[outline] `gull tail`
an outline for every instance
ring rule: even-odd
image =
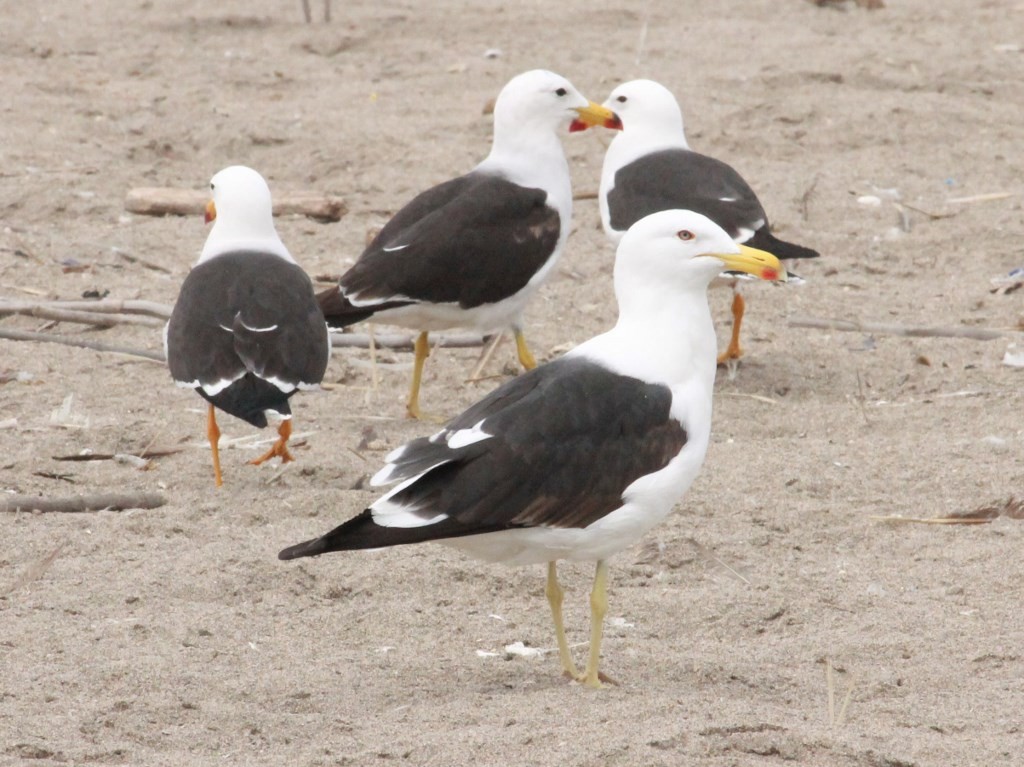
[[[816,258],[820,255],[818,251],[779,239],[770,232],[767,227],[762,227],[748,240],[744,244],[769,252],[781,260],[803,258]]]

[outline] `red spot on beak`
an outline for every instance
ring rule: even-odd
[[[608,120],[604,123],[604,127],[614,130],[623,130],[624,128],[623,124],[620,117],[616,114],[613,113],[613,117]]]
[[[589,127],[587,123],[579,119],[574,119],[571,123],[569,127],[569,132],[571,133],[585,131]]]
[[[766,267],[763,271],[762,278],[769,281],[774,281],[778,280],[779,276],[778,271],[770,267]]]

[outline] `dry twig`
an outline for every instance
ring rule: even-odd
[[[1009,334],[1022,332],[1014,330],[1003,330],[980,328],[912,326],[890,323],[884,323],[811,317],[791,317],[787,324],[791,327],[809,328],[915,337],[939,337],[962,338],[985,341],[999,338]]]
[[[394,350],[410,351],[414,350],[415,336],[400,334],[383,334],[335,333],[331,332],[331,338],[332,346],[336,348],[386,348]],[[483,337],[476,335],[437,335],[431,337],[433,350],[440,347],[453,348],[470,348],[482,346],[484,342]]]
[[[154,352],[121,347],[96,341],[92,341],[45,333],[40,333],[4,328],[0,328],[0,339],[19,341],[44,342],[75,347],[92,349],[96,351],[122,354],[156,361],[162,363],[166,361],[163,352]]]
[[[0,317],[14,314],[31,316],[51,320],[93,325],[104,328],[119,324],[127,324],[151,327],[162,327],[166,322],[157,318],[133,314],[127,314],[74,310],[41,303],[29,302],[0,302]]]
[[[135,494],[104,493],[99,494],[58,498],[50,498],[31,496],[12,496],[0,499],[0,512],[14,513],[19,511],[39,512],[79,513],[89,511],[106,510],[119,511],[136,508],[148,509],[157,508],[164,505],[166,501],[162,495],[149,493]]]

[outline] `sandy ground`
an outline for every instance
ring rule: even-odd
[[[200,218],[128,216],[122,200],[133,186],[203,187],[220,167],[241,162],[261,170],[275,192],[311,190],[344,196],[351,212],[336,225],[291,217],[278,221],[282,237],[311,274],[341,273],[367,236],[415,192],[469,168],[488,151],[490,124],[481,108],[513,74],[540,65],[562,73],[598,102],[620,81],[649,75],[680,95],[694,147],[732,162],[757,189],[781,236],[821,249],[823,259],[800,267],[806,286],[750,289],[745,356],[734,379],[719,375],[712,446],[703,473],[676,513],[646,543],[612,560],[611,612],[603,666],[622,685],[592,693],[559,678],[541,568],[511,570],[472,561],[439,545],[280,563],[275,552],[357,513],[375,496],[362,485],[387,450],[426,429],[401,417],[410,355],[382,352],[376,385],[366,352],[336,353],[328,373],[331,391],[295,398],[298,461],[285,468],[244,466],[268,435],[226,418],[225,488],[213,489],[199,398],[174,388],[162,364],[51,344],[0,341],[0,488],[49,497],[111,490],[163,493],[168,504],[150,511],[0,515],[0,764],[253,765],[854,765],[868,767],[1023,764],[1024,633],[1020,611],[1024,522],[1004,516],[980,526],[894,525],[876,516],[941,517],[1005,499],[1024,488],[1022,372],[1001,362],[1014,334],[987,341],[791,328],[797,316],[1013,331],[1024,317],[1023,293],[992,294],[990,280],[1023,263],[1024,7],[1019,0],[967,3],[889,0],[884,10],[818,8],[801,0],[647,2],[628,8],[583,2],[335,2],[333,23],[304,25],[297,0],[7,3],[0,28],[0,295],[4,300],[75,299],[90,291],[171,303],[206,234]],[[580,200],[565,259],[526,316],[534,349],[547,359],[610,325],[612,251],[599,229],[596,201]],[[423,407],[451,416],[515,370],[511,345],[503,345],[482,384],[464,385],[477,350],[440,350],[429,362]],[[121,326],[103,332],[9,316],[1,324],[158,351],[159,329]],[[577,192],[596,192],[606,134],[566,136]],[[570,639],[585,650],[590,567],[564,567]],[[61,463],[55,455],[134,452],[148,446],[185,449],[142,470],[109,461]],[[713,294],[721,339],[728,333],[727,292]],[[533,658],[505,653],[515,641],[544,652]],[[70,414],[51,418],[71,394]]]

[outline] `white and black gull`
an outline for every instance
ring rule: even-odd
[[[420,330],[415,345],[414,373],[407,405],[409,416],[420,417],[419,392],[424,362],[429,353],[428,332],[458,327],[489,333],[513,329],[520,363],[528,370],[537,365],[522,332],[522,310],[558,260],[571,227],[572,199],[570,176],[559,133],[599,124],[616,128],[617,122],[611,111],[585,99],[567,79],[546,70],[532,70],[512,78],[501,91],[494,106],[493,144],[489,155],[470,172],[421,192],[394,215],[335,286],[317,295],[330,328],[339,328],[368,319]]]
[[[511,565],[547,564],[547,589],[562,667],[567,675],[591,687],[601,687],[599,663],[603,622],[607,609],[608,558],[636,541],[666,516],[695,479],[709,443],[716,362],[716,340],[707,298],[707,286],[724,270],[734,270],[770,280],[786,279],[776,257],[739,244],[705,216],[687,211],[666,211],[649,216],[632,226],[619,245],[613,274],[619,317],[613,329],[578,346],[561,358],[511,379],[431,436],[416,439],[391,452],[371,484],[396,486],[356,516],[321,537],[284,549],[278,556],[286,560],[344,550],[369,549],[437,540],[479,558]],[[597,562],[591,598],[591,638],[586,669],[578,672],[565,635],[561,607],[563,596],[556,569],[557,560]]]
[[[688,209],[704,214],[721,226],[734,240],[771,253],[781,260],[818,257],[818,251],[778,239],[772,234],[767,214],[750,185],[728,164],[690,149],[685,136],[682,112],[673,94],[661,84],[650,80],[635,80],[616,86],[604,104],[620,118],[622,129],[612,140],[604,159],[599,195],[602,223],[608,238],[617,243],[632,224],[653,212],[670,209]],[[738,359],[742,354],[739,342],[741,324],[745,305],[736,280],[730,280],[734,291],[732,310],[733,322],[731,340],[718,362]]]
[[[217,173],[211,181],[212,198],[206,208],[206,220],[214,222],[198,261],[185,279],[164,333],[165,351],[171,374],[178,386],[194,389],[209,403],[207,425],[216,485],[222,485],[218,446],[220,434],[215,413],[217,408],[260,428],[267,426],[267,410],[282,417],[275,443],[266,454],[250,462],[257,465],[275,456],[287,462],[293,459],[286,445],[291,434],[290,398],[298,389],[319,389],[330,355],[329,334],[310,279],[282,243],[273,223],[271,194],[262,175],[245,166],[231,166]]]

